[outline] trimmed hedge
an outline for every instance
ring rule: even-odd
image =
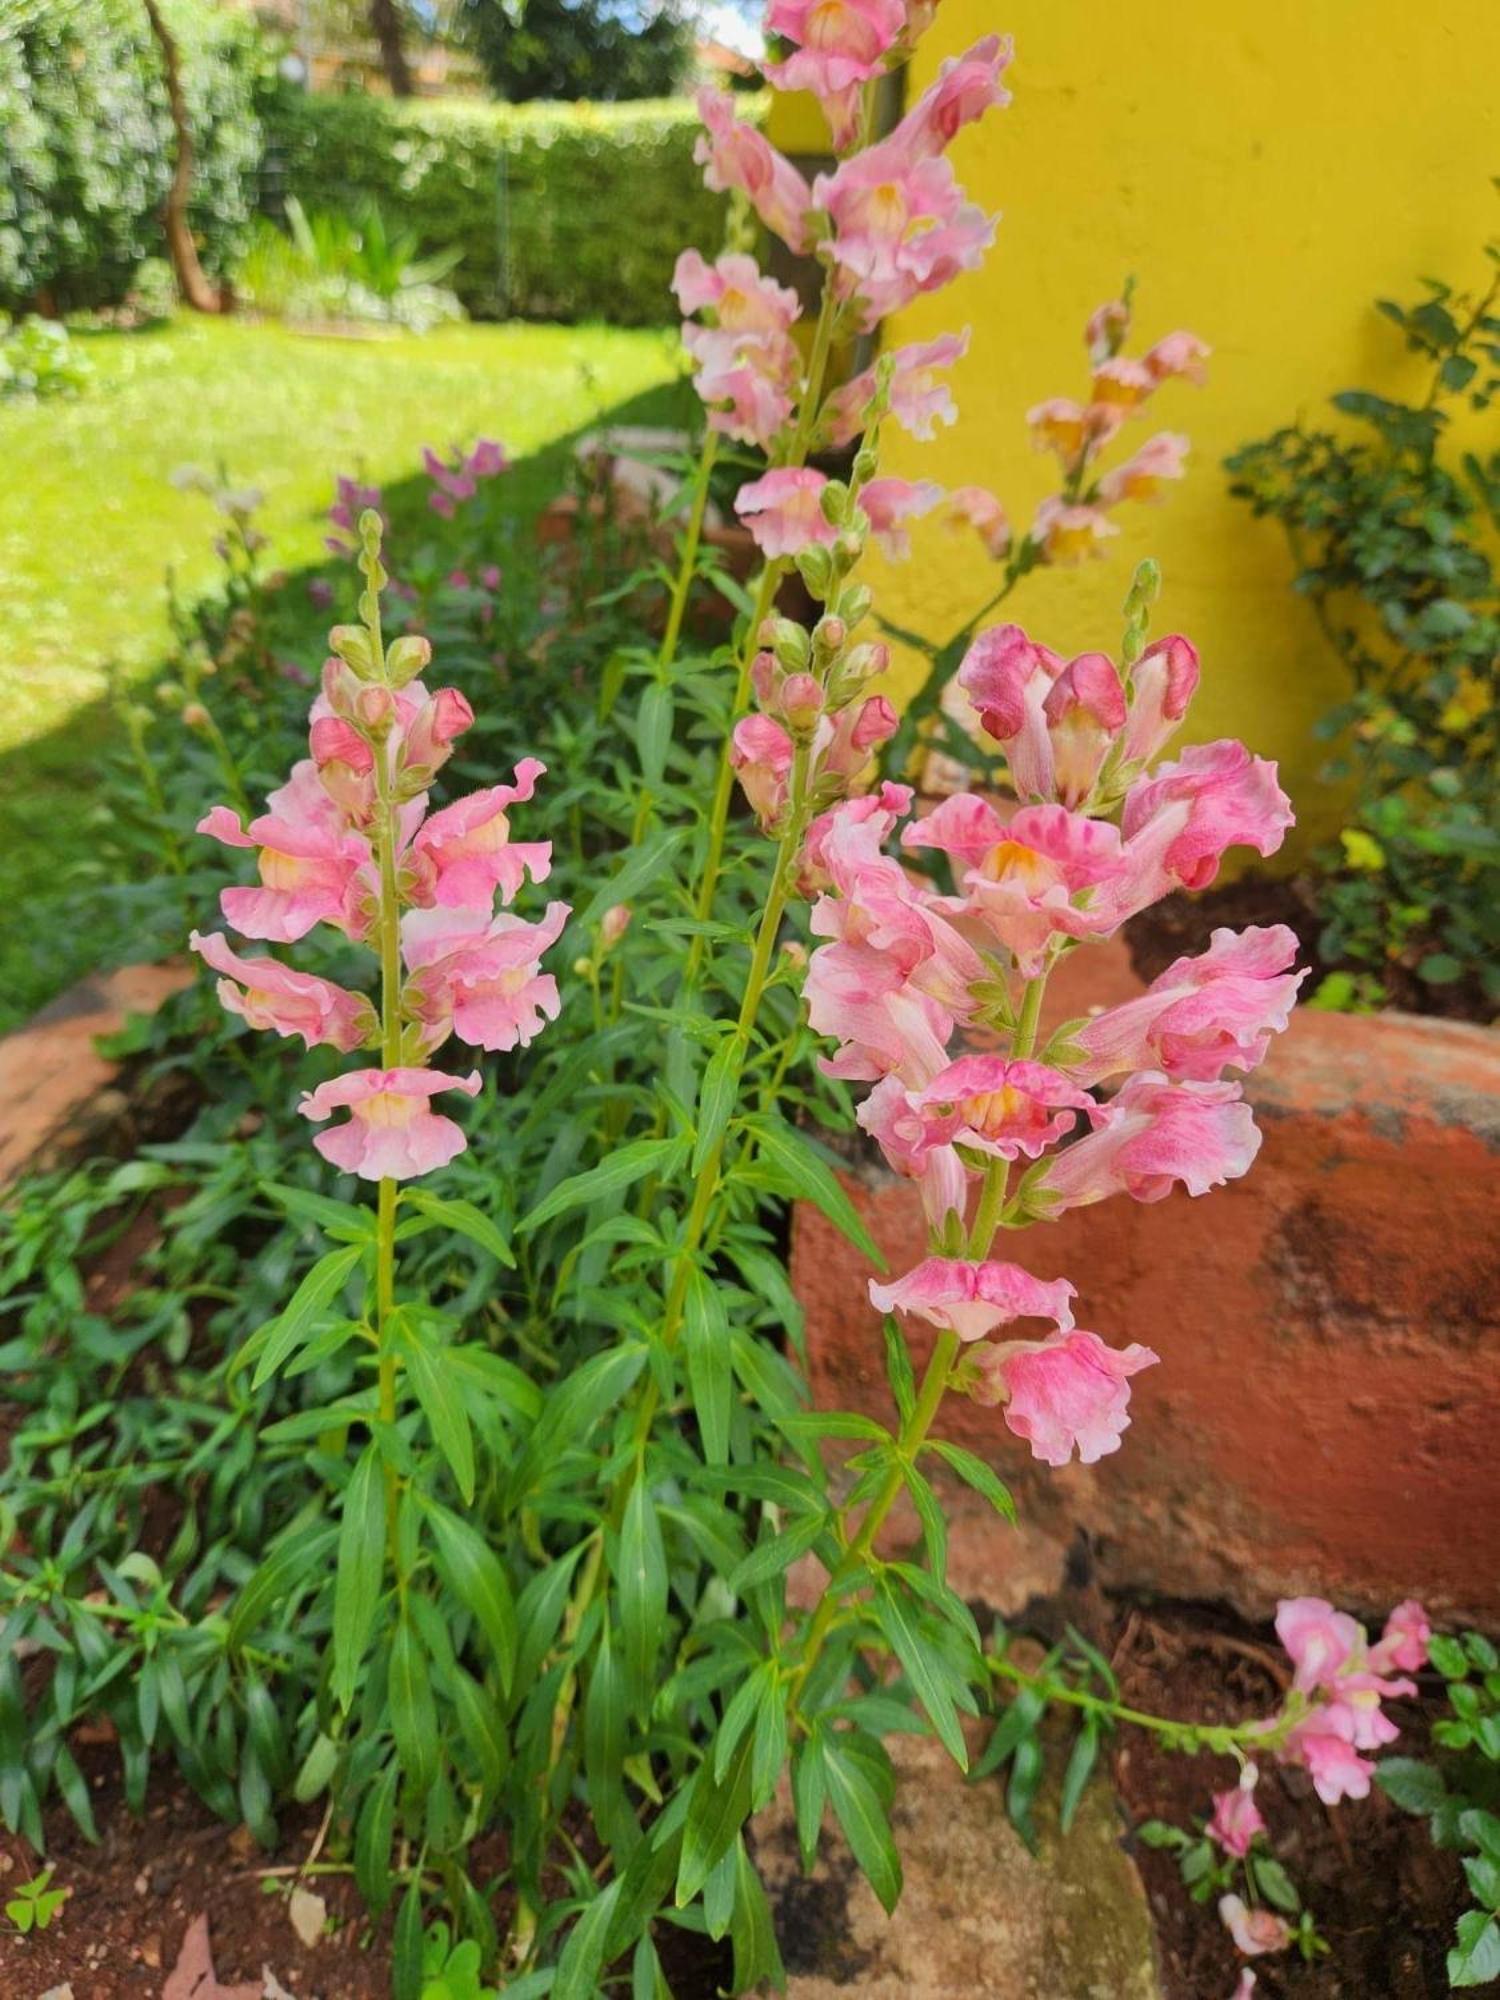
[[[140,0],[0,0],[0,306],[17,307],[42,298],[54,310],[114,304],[122,298],[141,259],[164,253],[159,213],[171,173],[173,135],[156,48]],[[198,149],[190,217],[206,269],[228,273],[242,252],[257,195],[261,137],[255,102],[264,60],[260,38],[250,23],[203,0],[166,0],[164,11],[178,41]]]
[[[690,100],[661,100],[612,105],[569,104],[497,105],[458,100],[409,101],[284,94],[268,111],[265,186],[269,206],[294,193],[308,210],[349,209],[373,197],[392,226],[414,229],[427,251],[461,248],[464,259],[447,281],[475,315],[658,326],[675,318],[669,285],[676,256],[686,244],[716,251],[724,231],[724,198],[708,193],[691,155],[700,124]]]

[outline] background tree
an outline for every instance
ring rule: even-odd
[[[670,94],[681,80],[690,55],[691,33],[679,0],[462,0],[461,21],[497,96],[513,102],[539,98],[619,100]]]
[[[194,160],[193,136],[182,83],[177,45],[154,0],[143,0],[160,56],[175,140],[173,172],[164,201],[162,216],[169,257],[181,297],[194,310],[215,314],[227,310],[232,302],[227,284],[222,290],[211,283],[203,270],[188,219]]]
[[[382,63],[393,96],[404,98],[414,95],[414,84],[404,47],[401,16],[396,0],[369,0],[369,16],[370,26],[379,49]]]

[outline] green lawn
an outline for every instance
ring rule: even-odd
[[[93,770],[111,724],[101,702],[106,660],[143,674],[165,655],[170,638],[163,577],[170,566],[185,597],[213,583],[215,517],[206,500],[168,484],[174,467],[223,462],[234,484],[261,487],[270,563],[291,568],[318,564],[335,474],[346,471],[380,483],[415,479],[421,447],[498,436],[517,461],[517,504],[537,503],[556,481],[566,439],[614,415],[629,421],[669,421],[677,399],[663,391],[679,372],[675,335],[591,327],[460,325],[419,337],[362,340],[295,335],[278,326],[184,317],[151,331],[81,335],[95,378],[79,399],[0,407],[0,912],[0,1030],[15,1024],[90,963],[88,939],[50,939],[42,954],[27,906],[88,852]]]

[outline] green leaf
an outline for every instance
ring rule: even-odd
[[[855,1859],[888,1914],[894,1911],[902,1890],[901,1865],[882,1802],[864,1770],[844,1753],[837,1741],[827,1738],[823,1740],[823,1768],[827,1797]]]
[[[225,1643],[231,1651],[238,1651],[270,1609],[291,1591],[310,1581],[322,1581],[324,1565],[338,1538],[339,1531],[334,1525],[305,1523],[282,1543],[242,1588],[230,1614]]]
[[[652,1687],[666,1617],[668,1577],[664,1547],[655,1508],[644,1474],[639,1471],[628,1497],[620,1530],[620,1551],[617,1578],[622,1644],[627,1676],[638,1697],[645,1695]]]
[[[887,1361],[887,1375],[902,1423],[908,1423],[915,1408],[916,1389],[910,1354],[904,1337],[894,1315],[887,1315],[882,1323]]]
[[[710,1278],[695,1264],[690,1271],[685,1302],[684,1340],[688,1377],[706,1463],[722,1467],[728,1458],[733,1386],[728,1323],[722,1297]]]
[[[298,1772],[293,1788],[293,1796],[298,1803],[307,1804],[326,1790],[338,1763],[339,1745],[334,1739],[320,1732],[315,1738]]]
[[[1016,1509],[1010,1492],[990,1467],[974,1454],[959,1446],[940,1440],[929,1439],[925,1448],[936,1452],[957,1475],[989,1502],[996,1512],[1012,1523],[1016,1521]]]
[[[403,1617],[397,1625],[388,1660],[388,1696],[391,1725],[402,1770],[417,1799],[429,1790],[437,1772],[438,1727],[431,1686],[429,1663],[410,1617]]]
[[[1070,1831],[1096,1761],[1099,1747],[1099,1730],[1096,1718],[1090,1714],[1083,1722],[1073,1746],[1064,1774],[1060,1798],[1059,1823],[1064,1835]]]
[[[1469,1910],[1459,1917],[1457,1925],[1457,1944],[1447,1954],[1447,1969],[1450,1986],[1457,1988],[1480,1986],[1500,1977],[1500,1924],[1495,1917],[1479,1910]]]
[[[661,784],[673,729],[673,690],[669,681],[653,681],[643,692],[637,711],[635,733],[643,779],[653,789]]]
[[[882,1575],[877,1588],[875,1602],[877,1618],[943,1744],[961,1770],[969,1770],[968,1752],[948,1683],[949,1670],[946,1661],[927,1640],[901,1592]]]
[[[446,1366],[446,1350],[430,1348],[418,1334],[415,1321],[405,1319],[402,1349],[408,1375],[434,1440],[453,1473],[464,1501],[473,1503],[476,1475],[473,1440],[468,1414],[458,1384]]]
[[[1393,1757],[1380,1760],[1376,1770],[1376,1782],[1392,1801],[1407,1812],[1426,1815],[1436,1812],[1447,1799],[1447,1787],[1436,1768],[1418,1759],[1407,1757]]]
[[[570,1933],[559,1959],[550,2000],[597,2000],[611,1923],[621,1892],[621,1878],[617,1878],[588,1904]]]
[[[761,1880],[742,1838],[735,1843],[735,1871],[734,1904],[730,1931],[733,1951],[733,1989],[739,1993],[750,1993],[769,1983],[779,1991],[785,1990],[785,1976],[769,1903]]]
[[[729,1850],[750,1812],[753,1741],[748,1734],[739,1744],[721,1781],[715,1777],[713,1759],[705,1756],[694,1779],[687,1812],[675,1892],[677,1908],[684,1908],[700,1893],[710,1874]]]
[[[381,1595],[384,1578],[387,1527],[384,1471],[377,1447],[372,1442],[361,1455],[344,1490],[334,1593],[332,1687],[336,1698],[347,1711],[359,1684],[360,1672]]]
[[[521,1234],[530,1232],[570,1210],[623,1191],[651,1172],[666,1176],[681,1158],[685,1143],[679,1138],[642,1139],[615,1151],[595,1167],[562,1182],[517,1225]]]
[[[484,1537],[465,1520],[436,1502],[424,1499],[421,1504],[432,1530],[437,1565],[444,1582],[475,1619],[485,1637],[503,1688],[508,1695],[512,1687],[518,1644],[517,1616],[510,1585],[501,1561]]]
[[[251,1347],[263,1333],[267,1336],[252,1378],[251,1390],[258,1390],[313,1331],[320,1316],[340,1291],[365,1253],[365,1245],[356,1244],[325,1254],[305,1276],[282,1313],[254,1335],[235,1361],[236,1368],[248,1358]]]
[[[581,911],[575,912],[573,923],[584,931],[590,930],[608,907],[618,903],[629,903],[673,860],[688,831],[683,826],[664,830],[644,845],[631,848],[623,864],[613,875],[604,879]]]
[[[805,1516],[778,1532],[769,1534],[756,1545],[730,1574],[725,1583],[733,1596],[741,1597],[780,1574],[813,1546],[825,1531],[826,1516],[819,1514],[815,1516]]]
[[[495,1800],[504,1780],[509,1761],[509,1744],[496,1703],[462,1667],[454,1666],[445,1677],[454,1702],[454,1710],[462,1737],[477,1765],[481,1783],[481,1811]]]
[[[744,1121],[758,1142],[760,1156],[780,1190],[794,1197],[809,1200],[883,1273],[887,1267],[882,1255],[831,1168],[802,1134],[780,1119],[755,1116]]]
[[[1269,1855],[1257,1854],[1251,1858],[1250,1866],[1259,1892],[1266,1902],[1285,1914],[1295,1915],[1301,1910],[1301,1899],[1288,1873],[1279,1861]]]
[[[696,1136],[690,1171],[695,1179],[701,1175],[710,1156],[723,1138],[735,1105],[742,1067],[743,1051],[738,1035],[731,1031],[720,1042],[705,1068],[698,1101]]]
[[[400,1774],[398,1765],[393,1761],[376,1777],[365,1796],[358,1819],[353,1860],[356,1882],[363,1899],[375,1915],[381,1914],[390,1900],[393,1885],[389,1866],[395,1825],[395,1806]]]
[[[424,1980],[423,1969],[424,1941],[420,1885],[420,1879],[414,1875],[402,1900],[394,1931],[392,1958],[392,1989],[395,2000],[420,2000]]]
[[[507,1268],[515,1268],[515,1258],[505,1238],[490,1217],[474,1204],[464,1199],[440,1198],[422,1189],[410,1188],[403,1193],[402,1202],[434,1222],[470,1240]]]
[[[286,1212],[297,1219],[313,1223],[334,1239],[355,1243],[373,1243],[376,1233],[376,1216],[373,1207],[346,1203],[311,1191],[273,1182],[261,1182],[262,1190]]]

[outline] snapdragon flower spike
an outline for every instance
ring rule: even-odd
[[[221,976],[216,995],[227,1011],[240,1015],[251,1028],[270,1031],[284,1037],[301,1036],[305,1046],[328,1045],[348,1053],[378,1039],[378,1018],[370,1001],[327,980],[299,971],[269,957],[242,958],[222,934],[193,931],[188,940],[190,948]]]
[[[364,1179],[400,1181],[417,1177],[449,1162],[467,1146],[463,1131],[454,1121],[431,1110],[431,1099],[453,1089],[473,1098],[483,1085],[477,1069],[464,1078],[418,1068],[398,1067],[347,1072],[304,1094],[298,1107],[302,1115],[315,1122],[327,1121],[337,1109],[348,1108],[350,1118],[313,1138],[317,1150],[333,1164]]]
[[[1156,1352],[1136,1342],[1123,1349],[1112,1348],[1093,1332],[1074,1328],[1039,1342],[1012,1342],[980,1346],[967,1358],[976,1375],[969,1392],[980,1405],[1002,1405],[1005,1425],[1030,1445],[1033,1455],[1054,1468],[1068,1464],[1074,1453],[1087,1465],[1117,1450],[1129,1422],[1130,1378],[1159,1361]]]
[[[710,266],[695,249],[680,256],[672,282],[683,313],[712,312],[712,326],[684,325],[683,342],[698,365],[694,386],[709,409],[709,425],[740,441],[770,449],[790,417],[800,369],[798,354],[789,331],[801,312],[796,293],[763,275],[752,258],[742,253],[726,253]]]
[[[954,1331],[964,1343],[982,1340],[1000,1326],[1022,1318],[1049,1319],[1059,1332],[1073,1328],[1072,1300],[1076,1289],[1066,1280],[1041,1281],[1013,1263],[929,1257],[891,1285],[869,1284],[869,1298],[878,1311],[918,1316],[937,1328]]]
[[[1072,1037],[1082,1056],[1069,1065],[1077,1081],[1092,1086],[1136,1069],[1157,1069],[1177,1081],[1217,1081],[1228,1067],[1248,1072],[1265,1059],[1273,1034],[1285,1031],[1306,971],[1291,971],[1298,947],[1296,934],[1280,925],[1235,932],[1227,928],[1214,929],[1207,952],[1177,959],[1155,978],[1144,994],[1089,1019]]]

